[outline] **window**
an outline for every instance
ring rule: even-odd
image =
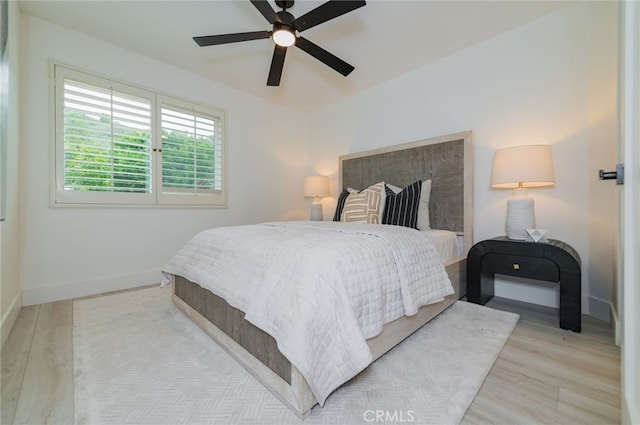
[[[73,70],[56,64],[53,68],[55,85],[54,92],[55,127],[55,187],[53,199],[55,205],[91,204],[176,205],[195,205],[226,206],[224,158],[224,112]]]
[[[162,185],[162,195],[163,199],[169,196],[177,197],[187,195],[191,195],[192,200],[213,195],[223,190],[222,139],[222,119],[211,114],[187,109],[189,105],[169,98],[159,96],[160,106],[161,149],[162,159],[161,165]]]

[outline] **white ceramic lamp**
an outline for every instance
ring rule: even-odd
[[[323,221],[322,210],[322,205],[320,201],[320,197],[330,196],[329,183],[329,178],[326,176],[310,176],[304,178],[304,197],[312,197],[315,199],[311,205],[310,221]]]
[[[528,196],[528,188],[551,186],[555,183],[551,145],[527,145],[502,149],[495,152],[493,160],[491,183],[491,188],[513,189],[513,197],[508,200],[506,227],[507,235],[510,239],[521,240],[529,240],[529,235],[526,229],[535,229],[534,200]]]

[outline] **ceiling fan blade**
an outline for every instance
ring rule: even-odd
[[[274,51],[269,74],[267,82],[267,86],[279,86],[284,64],[287,48],[276,45]]]
[[[322,48],[303,37],[299,36],[296,41],[295,45],[310,55],[321,61],[341,74],[346,76],[354,70],[354,67]]]
[[[267,0],[251,0],[251,2],[260,12],[267,20],[271,24],[277,23],[281,23],[281,19],[270,5]]]
[[[298,31],[301,32],[312,27],[330,20],[366,5],[366,1],[362,0],[356,1],[351,1],[333,0],[325,3],[305,14],[297,18],[291,25]]]
[[[271,35],[271,31],[258,31],[254,32],[250,32],[216,35],[193,37],[194,41],[201,47],[213,45],[225,44],[246,41],[269,38]]]

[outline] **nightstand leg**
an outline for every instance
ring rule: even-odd
[[[494,275],[493,271],[483,270],[483,265],[484,257],[482,251],[472,249],[469,253],[467,259],[467,301],[476,304],[485,305],[494,295]]]
[[[477,272],[472,274],[468,275],[467,288],[467,301],[476,304],[485,305],[494,295],[494,274],[486,272]]]
[[[481,259],[472,252],[469,253],[467,261],[467,301],[472,303],[479,304],[481,303]]]
[[[481,288],[480,301],[481,305],[485,305],[494,295],[495,291],[495,286],[494,282],[495,278],[495,274],[490,272],[482,272],[481,277]]]
[[[560,328],[570,330],[576,332],[581,332],[581,277],[579,273],[566,272],[561,274],[560,283]]]

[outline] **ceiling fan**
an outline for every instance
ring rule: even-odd
[[[272,38],[276,44],[267,81],[267,86],[279,86],[287,48],[294,45],[335,70],[345,76],[353,71],[354,67],[322,48],[296,33],[301,32],[354,10],[367,4],[364,0],[354,1],[333,0],[325,3],[296,19],[288,10],[293,6],[295,0],[275,0],[276,5],[283,10],[276,13],[267,0],[251,0],[251,2],[272,26],[272,31],[260,31],[193,37],[194,40],[200,47],[261,39]]]

